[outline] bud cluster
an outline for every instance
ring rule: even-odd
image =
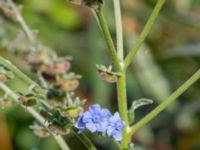
[[[59,134],[67,134],[72,126],[76,119],[83,110],[82,106],[85,102],[85,100],[82,100],[78,97],[74,95],[74,91],[78,88],[79,84],[79,79],[82,77],[70,71],[71,65],[70,61],[71,59],[67,57],[58,57],[54,52],[43,49],[39,50],[30,52],[27,56],[27,60],[30,67],[33,72],[37,73],[41,81],[42,86],[46,92],[45,99],[50,107],[45,107],[47,106],[42,105],[41,110],[41,114],[47,120],[49,124],[48,129],[52,132]]]
[[[70,71],[71,68],[70,57],[60,57],[52,50],[43,45],[36,41],[28,42],[23,34],[19,34],[15,40],[8,45],[10,49],[14,54],[18,54],[19,57],[25,57],[27,63],[31,71],[37,75],[40,81],[40,85],[44,92],[43,94],[36,90],[36,87],[31,88],[25,93],[18,93],[18,103],[24,106],[25,108],[34,106],[39,107],[41,115],[47,120],[48,124],[48,129],[44,130],[42,126],[39,124],[31,126],[31,129],[33,129],[35,134],[40,136],[46,137],[47,135],[44,131],[50,131],[57,134],[65,134],[69,133],[69,129],[73,126],[77,118],[83,111],[83,106],[86,100],[82,100],[74,94],[79,85],[79,79],[82,77]],[[4,13],[7,16],[12,19],[17,15],[21,15],[19,11],[20,9],[15,10],[15,8],[11,6],[17,6],[13,3],[9,3],[5,1],[0,1],[0,8]],[[4,66],[0,66],[0,82],[5,82],[10,79],[14,78],[13,72]],[[2,100],[1,105],[4,106],[8,105],[8,103]],[[21,45],[19,53],[16,49],[17,45]],[[18,21],[16,16],[16,21]],[[10,45],[15,45],[11,47]]]

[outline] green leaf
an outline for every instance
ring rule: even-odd
[[[131,109],[134,111],[138,108],[145,105],[152,104],[153,102],[153,100],[144,98],[142,98],[138,100],[134,100],[132,104]]]
[[[133,102],[131,106],[131,107],[128,112],[128,117],[130,125],[132,122],[133,124],[133,122],[135,118],[135,110],[142,106],[152,104],[153,102],[153,100],[144,98],[140,98],[142,99],[134,100]]]

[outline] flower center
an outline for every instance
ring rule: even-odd
[[[97,115],[94,115],[92,119],[95,123],[98,123],[100,119],[101,118]]]

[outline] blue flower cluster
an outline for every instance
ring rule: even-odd
[[[79,129],[79,133],[81,133],[86,127],[90,132],[94,133],[95,132],[100,132],[105,133],[109,136],[113,137],[116,141],[121,141],[122,139],[121,129],[125,126],[125,122],[122,121],[118,112],[116,112],[112,117],[112,115],[108,109],[101,109],[101,107],[97,104],[93,104],[95,105],[90,106],[88,111],[82,113],[78,119],[77,123],[75,125],[76,128]]]

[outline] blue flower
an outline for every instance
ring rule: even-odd
[[[113,116],[109,118],[109,123],[107,129],[107,134],[108,136],[112,136],[116,141],[120,141],[122,140],[122,136],[121,131],[125,125],[125,122],[122,121],[118,112],[116,112]]]
[[[108,109],[101,109],[101,107],[97,104],[93,104],[95,105],[90,106],[89,110],[83,113],[79,118],[75,126],[75,127],[79,129],[79,132],[82,132],[85,127],[90,131],[93,133],[94,132],[106,132],[108,124],[108,121],[111,116],[111,114]]]
[[[118,112],[117,112],[112,116],[109,110],[107,109],[101,109],[101,107],[97,104],[93,104],[95,105],[90,106],[88,111],[82,113],[78,119],[77,123],[75,125],[76,128],[79,129],[79,133],[83,131],[86,127],[90,132],[100,132],[107,133],[107,135],[113,137],[116,141],[120,141],[122,140],[122,136],[121,132],[125,125],[125,122],[122,121]]]

